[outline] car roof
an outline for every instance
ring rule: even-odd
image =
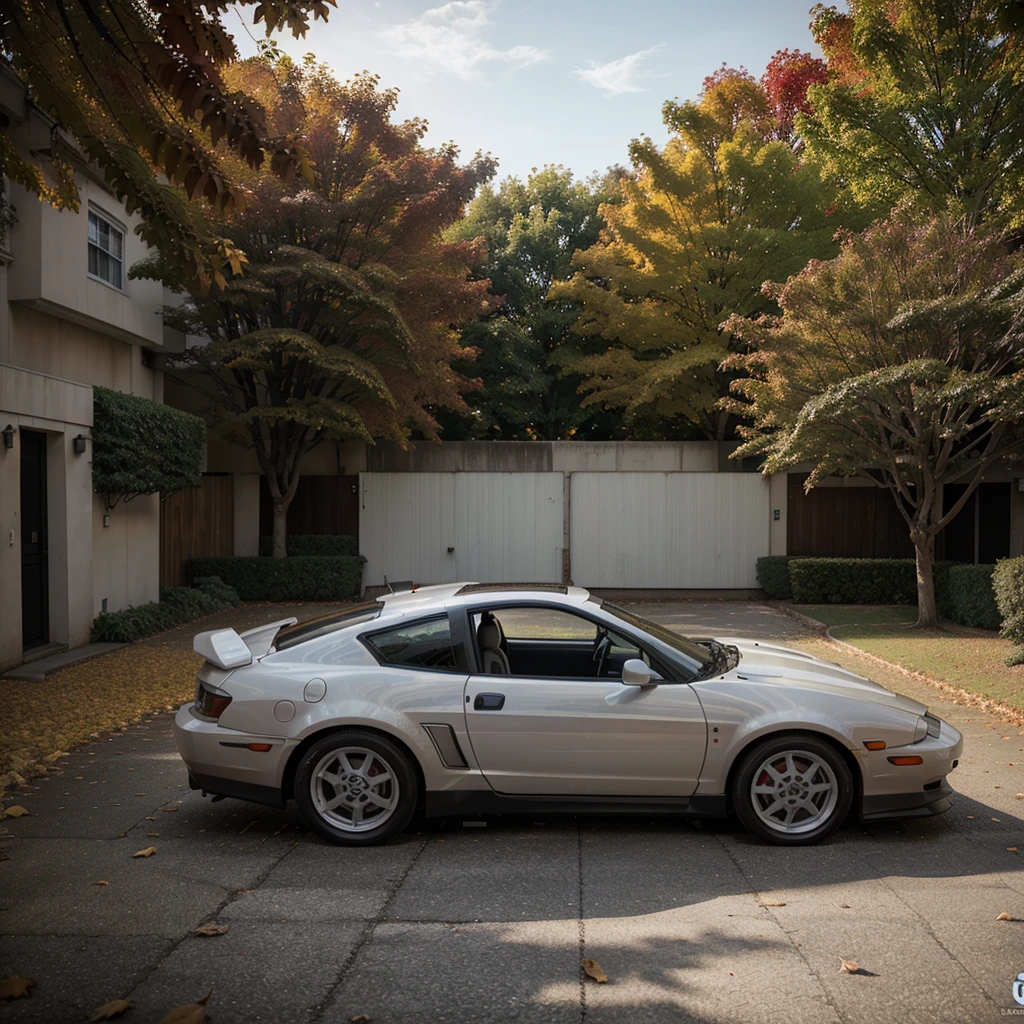
[[[517,601],[536,599],[565,604],[578,605],[590,598],[590,592],[584,588],[557,584],[515,583],[490,583],[459,582],[421,587],[409,591],[383,595],[377,599],[385,605],[381,616],[391,614],[406,615],[429,611],[433,608],[461,607],[483,603],[494,604],[508,600]]]

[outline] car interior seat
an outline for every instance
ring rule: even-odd
[[[510,674],[509,662],[505,652],[500,649],[501,629],[492,615],[490,619],[482,618],[477,630],[477,641],[481,657],[481,666],[483,674]]]

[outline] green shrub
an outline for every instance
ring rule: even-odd
[[[993,564],[955,564],[950,566],[943,587],[945,594],[940,613],[943,617],[965,626],[988,629],[999,629],[1001,620],[993,588]]]
[[[351,535],[311,534],[291,534],[286,536],[286,552],[289,557],[302,556],[359,556],[357,539]],[[266,557],[271,556],[273,551],[273,537],[264,535],[259,538],[259,555]]]
[[[360,596],[364,559],[360,556],[297,556],[281,559],[261,557],[201,557],[190,559],[187,564],[189,574],[194,579],[215,574],[236,590],[242,600],[289,601],[328,601],[347,600]]]
[[[1024,557],[1001,559],[996,564],[992,574],[992,584],[996,602],[1001,619],[1001,635],[1014,643],[1016,647],[1007,660],[1007,664],[1011,665],[1024,663]]]
[[[780,600],[789,599],[793,597],[790,579],[789,564],[796,556],[765,556],[757,559],[756,570],[758,584],[765,592],[769,599]]]
[[[208,584],[207,588],[168,587],[161,589],[159,602],[152,602],[118,611],[102,613],[95,618],[90,634],[91,642],[130,643],[237,604],[237,595],[217,579],[221,592],[217,594],[211,592]]]
[[[794,602],[800,604],[916,604],[917,596],[916,568],[914,559],[859,559],[806,557],[793,559],[788,567]]]
[[[94,420],[92,431],[92,477],[94,490],[102,496],[108,508],[137,496],[158,493],[165,497],[185,488],[199,486],[201,479],[200,471],[206,428],[202,419],[151,400],[97,386],[93,388]]]
[[[236,590],[228,585],[218,576],[209,576],[205,577],[198,577],[193,580],[193,587],[213,597],[227,605],[236,606],[240,603],[240,598]]]

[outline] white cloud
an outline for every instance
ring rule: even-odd
[[[504,49],[496,48],[484,38],[486,27],[492,23],[488,15],[493,5],[489,0],[454,0],[442,6],[430,9],[419,17],[393,27],[384,33],[399,55],[441,67],[464,80],[480,77],[483,65],[499,62],[518,68],[546,59],[549,52],[533,46],[519,45]]]
[[[571,72],[584,81],[603,91],[607,96],[646,91],[636,80],[643,72],[641,66],[646,58],[660,48],[660,44],[655,46],[618,59],[603,63],[588,61],[590,68],[584,69],[575,69]]]

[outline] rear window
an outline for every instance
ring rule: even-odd
[[[281,651],[302,643],[328,634],[337,630],[373,620],[380,615],[383,605],[375,600],[348,607],[342,611],[302,622],[282,630],[278,633],[275,643],[276,650]]]

